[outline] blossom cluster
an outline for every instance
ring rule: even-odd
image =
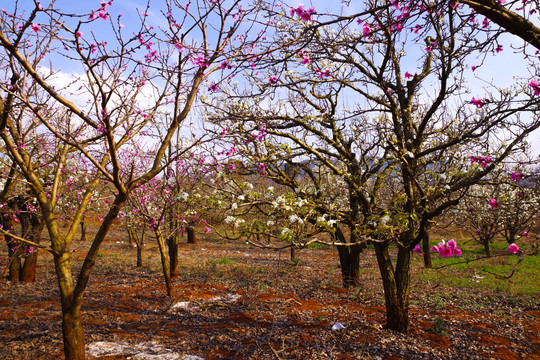
[[[480,156],[474,157],[476,156],[471,156],[470,159],[471,164],[478,163],[479,163],[481,167],[486,168],[491,161],[492,160],[489,156],[483,157],[484,156]]]
[[[300,5],[296,8],[291,8],[290,11],[291,16],[294,16],[295,14],[299,17],[304,21],[311,21],[311,16],[316,13],[315,9],[312,7],[308,8],[310,9],[306,9],[302,6],[304,5]]]
[[[529,86],[534,90],[534,95],[540,95],[540,84],[538,80],[539,79],[533,79],[529,82]]]
[[[473,97],[470,103],[474,105],[478,108],[482,108],[485,105],[490,102],[489,99],[482,99],[478,98],[478,99]]]
[[[450,239],[447,243],[443,240],[439,243],[431,248],[430,251],[434,252],[438,252],[441,257],[448,258],[454,256],[460,257],[462,255],[462,251],[457,247],[457,243],[454,239]]]

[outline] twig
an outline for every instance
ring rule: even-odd
[[[13,239],[38,248],[45,250],[54,254],[56,251],[50,247],[48,246],[39,244],[23,238],[16,235],[10,232],[4,230],[0,228],[0,234],[6,235],[12,238]]]
[[[275,349],[274,349],[270,343],[268,343],[268,345],[278,360],[282,360],[281,359],[279,356],[279,355]]]

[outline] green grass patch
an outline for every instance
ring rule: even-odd
[[[326,248],[330,247],[326,244],[317,242],[313,242],[313,243],[308,244],[305,248],[309,249],[322,248]]]
[[[227,257],[224,257],[224,258],[209,260],[207,262],[208,265],[230,265],[232,264],[232,260]]]
[[[434,252],[432,259],[434,269],[424,269],[421,257],[415,257],[415,265],[422,267],[417,274],[422,281],[438,284],[443,284],[454,287],[463,288],[493,289],[516,295],[536,295],[540,293],[540,258],[539,254],[528,256],[518,265],[513,274],[508,278],[500,278],[510,275],[514,266],[520,258],[516,255],[502,256],[496,255],[507,254],[499,249],[493,249],[493,257],[472,261],[477,256],[473,253],[464,251],[462,258],[454,258],[444,259]],[[438,269],[441,265],[446,267]],[[504,252],[507,246],[504,244]]]
[[[261,267],[254,267],[248,266],[247,268],[246,266],[244,270],[249,273],[257,274],[264,273],[265,271],[265,269]]]
[[[206,238],[205,238],[202,240],[210,243],[219,243],[219,244],[223,243],[223,239],[219,238],[215,238],[210,237]]]

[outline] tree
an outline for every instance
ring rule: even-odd
[[[3,9],[0,15],[0,58],[2,81],[3,110],[0,119],[0,135],[6,152],[31,188],[41,211],[50,240],[50,246],[39,244],[17,237],[18,241],[46,250],[53,255],[62,308],[62,324],[65,359],[85,359],[84,333],[81,310],[85,291],[100,248],[108,232],[133,190],[162,172],[167,165],[164,160],[172,140],[189,117],[201,87],[211,73],[221,71],[220,62],[233,62],[238,68],[260,33],[249,33],[256,13],[236,1],[228,5],[213,1],[199,1],[190,7],[171,0],[162,5],[165,27],[158,30],[148,23],[148,7],[137,12],[140,22],[128,23],[129,30],[123,28],[121,15],[113,16],[112,3],[101,2],[100,9],[83,14],[66,13],[52,4],[43,8],[37,1],[34,9],[25,9],[16,2],[13,13]],[[96,190],[103,182],[109,183],[115,191],[113,200],[105,211],[102,222],[94,238],[78,274],[73,274],[70,252],[70,245]],[[78,206],[65,231],[59,225],[57,196],[65,190],[61,175],[68,150],[77,152],[81,158],[86,158],[91,176],[86,184]],[[21,135],[31,126],[46,139],[56,142],[56,156],[47,165],[55,168],[51,181],[43,181],[38,170],[42,164],[34,161],[26,147],[28,140]],[[152,159],[149,166],[136,160],[143,149],[151,151]],[[72,69],[74,73],[69,84],[61,83],[58,75],[67,75],[61,69]],[[155,138],[157,126],[164,128],[163,137]],[[109,31],[104,39],[100,35],[105,25]],[[182,154],[174,152],[169,160],[177,159]],[[43,65],[48,57],[50,61],[48,66]]]
[[[450,4],[465,4],[476,12],[486,17],[498,25],[503,29],[519,37],[529,44],[540,50],[540,28],[530,21],[527,17],[539,12],[537,7],[535,10],[534,6],[538,7],[537,1],[530,0],[502,2],[495,0],[463,0],[457,1],[451,0]],[[516,11],[521,11],[524,15],[519,15],[512,9],[516,7]]]
[[[517,169],[511,172],[503,168],[497,170],[481,183],[471,187],[461,203],[455,208],[451,210],[449,215],[457,222],[466,228],[473,239],[483,245],[486,256],[491,256],[491,243],[497,238],[504,238],[509,245],[514,244],[518,238],[524,236],[528,237],[528,230],[532,220],[539,211],[538,202],[537,185],[532,182]]]
[[[252,87],[242,91],[239,87],[221,88],[234,96],[220,102],[220,109],[215,116],[223,126],[248,136],[263,130],[267,135],[263,141],[244,141],[251,157],[264,164],[270,177],[293,188],[296,195],[307,200],[317,212],[329,214],[350,229],[350,241],[340,243],[352,252],[370,243],[374,246],[384,289],[388,328],[407,333],[411,267],[411,250],[425,238],[434,220],[447,209],[456,206],[472,185],[477,184],[519,147],[528,135],[540,127],[538,112],[539,99],[533,85],[526,78],[508,88],[490,81],[489,92],[471,97],[467,77],[470,73],[470,63],[483,54],[491,39],[482,41],[478,30],[463,22],[454,8],[420,3],[379,7],[375,2],[366,4],[366,11],[355,17],[335,17],[313,20],[313,12],[301,7],[276,15],[275,42],[288,41],[289,36],[298,40],[269,58],[263,70],[251,78]],[[305,176],[311,179],[310,166],[323,167],[339,181],[345,194],[338,198],[346,201],[334,205],[317,186],[309,193],[283,172],[282,163],[304,164]],[[483,159],[480,166],[470,167],[469,156]],[[538,63],[526,61],[532,72],[538,71]]]

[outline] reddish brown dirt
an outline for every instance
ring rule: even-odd
[[[197,355],[209,359],[466,359],[539,359],[540,310],[538,296],[509,301],[504,294],[470,289],[453,289],[413,281],[409,334],[401,334],[385,329],[385,312],[381,287],[372,255],[368,249],[362,260],[363,286],[350,290],[341,289],[337,254],[330,248],[305,249],[298,252],[302,264],[293,267],[286,254],[251,248],[239,243],[217,243],[201,240],[197,246],[180,245],[180,277],[174,280],[175,297],[166,297],[156,250],[152,243],[145,251],[145,267],[135,268],[135,250],[127,244],[117,243],[121,237],[105,243],[85,296],[84,319],[87,343],[98,341],[118,341],[132,343],[154,341],[176,352]],[[38,281],[35,285],[0,281],[0,354],[2,359],[63,359],[57,286],[49,256],[41,254]],[[78,243],[74,252],[75,266],[79,266],[88,245]],[[181,301],[189,301],[193,306],[183,309],[171,310],[170,305]],[[338,321],[347,328],[332,332],[331,326]],[[0,266],[5,267],[5,249],[0,251]],[[444,300],[444,305],[434,300],[434,293]],[[124,359],[117,356],[103,359]]]

